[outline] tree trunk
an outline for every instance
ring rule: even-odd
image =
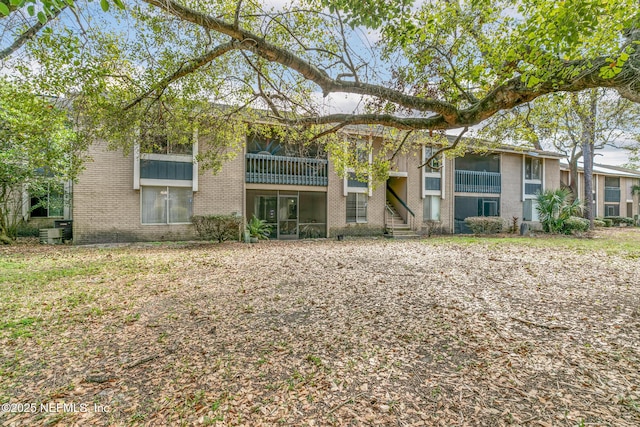
[[[580,197],[579,193],[578,184],[579,175],[578,174],[578,157],[574,157],[570,159],[569,164],[570,174],[569,181],[570,179],[569,186],[570,190],[572,193],[574,200]]]
[[[584,168],[584,178],[585,182],[584,189],[585,217],[590,221],[590,229],[594,229],[594,219],[593,178],[593,165],[595,138],[595,128],[597,112],[597,104],[598,94],[597,89],[592,89],[587,92],[587,99],[588,104],[585,109],[578,109],[583,126],[582,133],[582,145]],[[574,101],[578,98],[576,94]]]
[[[593,190],[593,145],[589,142],[584,141],[583,144],[584,172],[584,182],[585,180],[584,191],[585,217],[589,220],[591,229],[595,228],[594,227]]]

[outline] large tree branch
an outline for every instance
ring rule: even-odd
[[[343,81],[331,78],[327,73],[303,58],[296,55],[288,50],[275,45],[260,36],[246,30],[239,28],[221,19],[204,14],[179,4],[171,0],[143,0],[149,4],[155,6],[181,19],[228,36],[243,43],[243,47],[271,62],[278,63],[299,73],[306,79],[315,83],[321,88],[325,96],[330,93],[339,92],[373,96],[393,102],[406,108],[422,111],[432,111],[441,115],[447,121],[456,122],[457,109],[450,103],[430,98],[425,98],[413,96],[382,86],[354,81]]]
[[[628,98],[636,94],[640,95],[640,48],[631,54],[619,73],[610,78],[603,77],[600,70],[611,65],[611,60],[604,56],[582,60],[558,62],[551,71],[549,78],[531,87],[518,75],[499,84],[482,99],[465,109],[459,109],[449,102],[427,97],[415,96],[383,86],[355,81],[344,81],[337,77],[332,77],[322,69],[287,49],[276,45],[262,37],[218,18],[194,10],[170,0],[143,0],[149,4],[159,8],[185,21],[191,22],[205,29],[224,34],[241,43],[239,47],[265,59],[293,70],[320,87],[324,95],[337,92],[375,97],[424,114],[435,113],[425,118],[404,118],[383,114],[347,115],[331,115],[319,118],[302,119],[297,122],[318,123],[379,124],[404,129],[448,129],[472,126],[485,120],[501,110],[510,109],[531,101],[540,96],[560,91],[575,92],[597,87],[608,87],[629,92]],[[640,34],[636,31],[634,39],[640,38]]]

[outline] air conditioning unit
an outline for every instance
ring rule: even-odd
[[[39,232],[40,239],[40,243],[49,244],[62,244],[62,234],[63,228],[51,228],[49,229],[40,229]]]

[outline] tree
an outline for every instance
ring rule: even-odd
[[[16,237],[17,226],[22,217],[23,193],[36,194],[53,179],[59,182],[73,178],[77,173],[81,165],[81,155],[86,148],[79,133],[73,130],[65,110],[55,106],[55,100],[31,94],[28,89],[6,79],[0,80],[0,242],[9,243]]]
[[[557,93],[536,100],[524,106],[500,113],[487,121],[480,134],[486,137],[520,142],[537,149],[552,149],[563,154],[568,161],[570,172],[570,180],[569,185],[574,198],[583,198],[585,202],[585,214],[588,219],[593,220],[592,203],[593,176],[592,174],[595,151],[609,146],[631,150],[636,149],[640,125],[640,105],[631,102],[606,89],[590,89],[579,93]],[[584,193],[578,195],[578,162],[584,157],[584,176],[585,180]]]
[[[577,92],[596,87],[613,88],[629,100],[640,101],[640,13],[634,0],[557,2],[549,0],[527,0],[516,3],[498,0],[438,1],[416,4],[412,1],[303,0],[280,10],[264,10],[259,3],[236,0],[181,1],[173,0],[132,0],[125,3],[126,10],[110,9],[111,26],[100,25],[95,13],[77,14],[74,24],[81,30],[71,32],[69,22],[58,21],[31,41],[31,59],[42,65],[38,81],[47,81],[43,88],[61,90],[63,86],[51,82],[62,78],[68,87],[84,95],[83,106],[99,108],[101,117],[110,114],[128,123],[125,131],[114,131],[123,144],[159,104],[184,126],[194,123],[185,102],[200,106],[196,109],[209,117],[230,115],[228,109],[204,112],[212,100],[240,106],[262,107],[270,110],[270,119],[305,130],[313,125],[318,136],[351,124],[380,125],[402,131],[458,129],[476,125],[498,113],[555,92]],[[322,114],[313,95],[319,92],[323,97],[337,93],[363,96],[367,109],[351,113]],[[365,28],[379,32],[381,39],[372,48],[361,36]],[[78,9],[91,10],[92,4],[75,3]],[[112,21],[116,20],[122,32],[115,31]]]

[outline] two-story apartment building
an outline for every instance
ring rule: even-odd
[[[640,195],[632,191],[633,187],[640,185],[640,173],[634,170],[620,167],[598,164],[594,164],[593,171],[593,180],[594,212],[596,217],[619,216],[637,219],[640,212]],[[569,167],[564,161],[561,165],[561,185],[568,187],[571,183]],[[582,195],[584,190],[584,174],[582,165],[578,166],[578,180],[577,184],[578,194]]]
[[[254,215],[272,225],[272,239],[289,239],[332,237],[339,234],[380,234],[390,229],[420,231],[435,223],[444,232],[459,233],[468,232],[463,220],[470,216],[500,216],[509,221],[516,216],[519,222],[537,220],[533,199],[537,191],[560,186],[559,154],[545,152],[521,152],[505,147],[493,150],[487,155],[469,154],[454,159],[441,158],[429,166],[418,168],[434,149],[428,146],[396,157],[386,183],[367,182],[348,171],[345,177],[337,175],[335,167],[325,154],[314,150],[301,153],[278,141],[266,141],[250,135],[242,152],[225,163],[217,174],[201,171],[196,160],[198,140],[191,149],[168,147],[144,154],[137,145],[126,157],[121,151],[108,151],[106,142],[97,142],[89,148],[92,159],[73,187],[73,230],[75,243],[144,241],[191,239],[195,237],[190,221],[192,215],[232,214],[249,218]],[[383,142],[379,134],[352,131],[349,136],[358,140],[364,156],[373,156]]]

